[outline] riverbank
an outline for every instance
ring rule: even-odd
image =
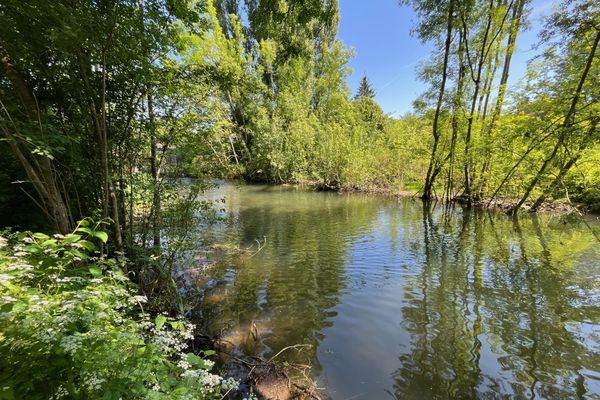
[[[309,189],[319,191],[329,191],[341,193],[361,193],[387,197],[420,199],[420,190],[409,191],[383,187],[357,187],[353,186],[339,187],[333,187],[327,186],[318,181],[304,181],[295,183],[284,183],[283,186],[291,186]],[[574,204],[568,199],[562,200],[546,201],[537,208],[536,213],[548,213],[558,215],[566,215],[575,213],[580,214],[585,214],[589,212],[590,206],[582,203]],[[474,201],[470,207],[480,209],[490,209],[503,212],[509,215],[513,213],[519,199],[495,199],[490,202],[488,199]],[[450,202],[450,204],[457,204],[466,207],[466,201],[462,196],[456,196]],[[529,201],[523,204],[518,212],[530,212],[533,202]],[[439,203],[444,204],[449,203],[444,199],[437,196],[428,201],[433,204]],[[265,183],[263,182],[251,182],[254,183]]]

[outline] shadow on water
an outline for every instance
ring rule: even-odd
[[[280,187],[222,185],[213,196],[225,196],[225,220],[213,233],[247,247],[266,238],[266,245],[258,254],[231,260],[213,270],[200,311],[212,333],[222,332],[239,351],[268,358],[291,344],[312,344],[311,350],[286,352],[281,358],[291,362],[310,363],[314,374],[335,399],[509,398],[593,398],[600,395],[600,247],[586,227],[557,217],[528,215],[515,219],[489,212],[464,210],[458,207],[423,207],[420,202],[355,195],[312,192]]]

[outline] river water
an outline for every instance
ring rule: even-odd
[[[203,315],[213,333],[220,332],[242,352],[269,358],[287,346],[298,344],[312,345],[299,351],[289,350],[279,355],[279,360],[312,365],[311,372],[333,399],[535,398],[600,398],[600,245],[587,225],[575,218],[523,215],[517,220],[499,213],[423,207],[421,201],[354,194],[324,193],[279,186],[222,184],[208,195],[213,198],[223,198],[223,221],[211,228],[218,240],[256,249],[261,241],[261,251],[224,262],[211,272],[212,278],[204,288]],[[591,216],[588,222],[596,231],[600,227]]]

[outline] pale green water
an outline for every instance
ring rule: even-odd
[[[270,357],[287,345],[306,343],[314,346],[300,353],[286,352],[282,357],[288,360],[313,364],[313,373],[334,399],[526,398],[600,398],[600,245],[585,225],[555,217],[522,217],[517,221],[500,214],[455,210],[445,213],[441,207],[427,211],[420,201],[387,199],[374,196],[311,192],[284,187],[223,185],[210,195],[225,198],[226,222],[213,229],[221,237],[247,247],[266,237],[266,245],[258,254],[217,267],[206,291],[204,314],[215,332],[228,325],[225,336],[241,346],[237,350]],[[253,321],[258,328],[258,343],[247,334]]]

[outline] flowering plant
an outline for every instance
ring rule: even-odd
[[[103,257],[95,250],[109,238],[100,225],[83,220],[71,235],[21,234],[10,243],[0,236],[0,383],[0,399],[206,399],[221,399],[226,392],[236,389],[238,383],[211,373],[212,361],[186,351],[187,343],[193,336],[193,324],[159,315],[153,318],[144,311],[145,296],[138,296],[135,288],[122,271],[125,258],[112,259]],[[208,351],[203,353],[205,357],[215,353]]]

